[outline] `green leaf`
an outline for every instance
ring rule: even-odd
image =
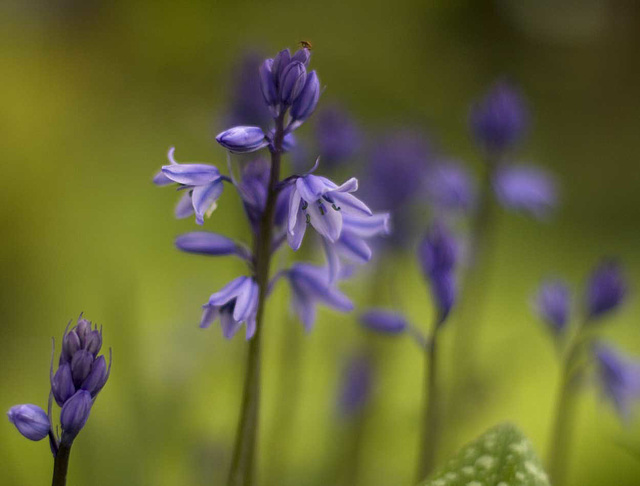
[[[530,441],[513,425],[508,423],[499,425],[491,429],[479,438],[467,445],[453,458],[448,461],[445,467],[435,474],[420,486],[549,486],[548,478],[533,450]]]

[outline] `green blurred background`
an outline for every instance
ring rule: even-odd
[[[603,255],[620,256],[635,291],[640,281],[640,173],[637,169],[640,152],[640,7],[633,0],[407,1],[298,1],[294,2],[115,0],[107,2],[70,0],[4,0],[0,6],[2,75],[0,79],[0,136],[5,174],[0,180],[2,230],[0,409],[27,402],[46,406],[51,335],[60,338],[66,322],[80,312],[104,326],[105,343],[114,353],[113,374],[73,450],[69,484],[188,485],[223,484],[240,402],[246,342],[239,336],[227,343],[217,328],[198,330],[199,310],[208,295],[243,270],[240,262],[179,254],[172,245],[176,234],[196,228],[192,220],[177,221],[171,216],[176,194],[152,186],[150,177],[165,161],[167,147],[176,145],[178,161],[203,160],[224,167],[224,154],[212,141],[231,81],[230,67],[241,50],[257,47],[268,54],[307,38],[314,43],[313,64],[327,88],[322,101],[345,102],[365,128],[414,123],[426,127],[446,152],[478,165],[466,128],[467,105],[497,77],[505,74],[520,84],[533,110],[534,127],[522,157],[556,171],[562,185],[562,207],[554,221],[543,225],[512,215],[501,214],[481,340],[478,369],[486,378],[483,402],[448,427],[443,457],[494,423],[511,419],[523,429],[542,455],[546,448],[559,368],[547,332],[530,311],[528,300],[541,277],[553,272],[567,276],[579,289],[593,264]],[[336,420],[335,403],[343,361],[366,340],[378,355],[379,371],[359,463],[361,485],[412,484],[422,392],[422,357],[408,339],[366,338],[352,316],[323,311],[314,331],[308,335],[286,315],[287,293],[281,288],[270,302],[265,340],[263,421],[260,436],[262,484],[337,485],[351,426]],[[640,427],[622,424],[591,388],[581,400],[571,474],[572,485],[640,484]],[[52,463],[47,444],[27,442],[6,419],[0,427],[0,482],[3,486],[48,484]],[[393,261],[397,300],[415,322],[426,323],[430,314],[425,288],[410,253]],[[604,334],[629,352],[640,354],[639,305],[635,297],[605,325]],[[243,238],[248,237],[238,201],[229,190],[205,227]],[[367,273],[344,287],[360,306],[367,305]],[[289,403],[283,423],[281,404]]]

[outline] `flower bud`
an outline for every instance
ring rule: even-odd
[[[89,374],[82,384],[81,389],[89,392],[94,398],[104,386],[108,378],[108,372],[105,357],[101,355],[94,361]]]
[[[63,338],[61,355],[60,356],[60,363],[66,363],[70,361],[75,353],[81,348],[81,344],[80,339],[78,335],[75,330],[70,330]]]
[[[535,309],[538,314],[551,328],[555,333],[561,333],[565,330],[569,319],[570,305],[570,292],[568,287],[564,282],[557,280],[550,280],[543,283],[540,288],[536,297],[535,304]]]
[[[70,364],[66,363],[59,367],[54,376],[51,383],[53,395],[58,405],[62,406],[76,391],[73,381]]]
[[[306,77],[306,81],[303,88],[298,97],[294,101],[290,112],[292,120],[302,122],[309,118],[315,109],[320,95],[320,84],[316,72],[313,71]]]
[[[379,309],[373,309],[361,315],[360,320],[361,324],[370,330],[382,333],[391,334],[399,334],[406,330],[408,325],[404,317],[400,314],[395,312]]]
[[[309,63],[311,55],[311,51],[307,48],[303,48],[296,51],[296,53],[291,57],[291,61],[297,61],[302,63],[307,67]]]
[[[273,65],[273,59],[266,59],[259,68],[260,83],[262,94],[266,104],[271,107],[277,105],[277,91],[275,79],[272,69]]]
[[[38,441],[44,439],[48,434],[50,430],[50,422],[48,417],[44,410],[36,405],[27,404],[13,406],[7,413],[9,419],[16,427],[21,434],[28,439],[34,441]]]
[[[100,350],[102,345],[102,339],[101,332],[97,330],[89,331],[86,336],[84,348],[91,353],[95,357]]]
[[[80,350],[74,354],[71,363],[71,372],[74,384],[78,387],[87,378],[94,360],[94,357],[92,353],[86,350]]]
[[[279,96],[282,103],[286,105],[291,105],[299,95],[305,85],[306,77],[306,70],[304,64],[297,61],[295,62],[291,62],[281,73],[279,85]]]
[[[289,49],[284,49],[277,54],[273,60],[272,69],[272,73],[277,87],[278,87],[281,75],[284,70],[289,64],[291,61],[291,57]]]
[[[615,262],[611,261],[605,261],[598,266],[593,272],[588,284],[587,293],[587,313],[589,319],[595,319],[609,312],[614,310],[623,302],[627,292],[627,284],[619,265]]]
[[[91,331],[91,322],[85,319],[80,316],[74,329],[78,336],[80,340],[81,346],[84,346],[85,338],[87,333]]]
[[[234,254],[238,253],[238,245],[231,239],[216,233],[200,231],[183,234],[177,238],[175,243],[178,249],[191,253],[201,254],[217,256]]]
[[[70,445],[80,431],[84,426],[89,416],[92,404],[91,394],[87,391],[83,390],[79,390],[63,405],[60,416],[60,423],[63,431],[62,438],[63,443]]]
[[[233,153],[251,153],[264,147],[269,144],[261,128],[253,126],[237,126],[222,132],[216,136],[216,141],[226,149]]]

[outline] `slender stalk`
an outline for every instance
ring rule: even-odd
[[[71,447],[72,446],[68,445],[60,444],[56,455],[55,455],[53,476],[52,481],[52,486],[65,486]]]
[[[259,233],[254,237],[253,247],[255,262],[255,278],[259,288],[259,296],[256,320],[256,331],[249,344],[242,404],[231,466],[227,484],[231,486],[250,486],[254,484],[256,455],[256,445],[259,421],[261,342],[265,306],[268,290],[271,255],[271,244],[276,203],[278,192],[277,186],[280,179],[280,169],[282,149],[282,143],[284,136],[284,112],[275,121],[275,132],[271,157],[271,166],[269,184],[265,208],[260,224]]]
[[[440,437],[440,410],[438,372],[438,344],[439,324],[437,321],[432,330],[427,343],[425,361],[425,389],[421,443],[418,467],[418,476],[415,482],[421,482],[431,473],[435,465],[437,451],[439,447]]]

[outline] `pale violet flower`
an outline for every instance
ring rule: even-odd
[[[211,295],[207,304],[203,305],[203,311],[200,328],[208,328],[216,319],[220,319],[224,337],[228,339],[233,337],[243,323],[246,323],[246,339],[250,339],[254,335],[256,328],[256,316],[258,304],[259,289],[254,277],[241,276],[233,280],[219,291]]]

